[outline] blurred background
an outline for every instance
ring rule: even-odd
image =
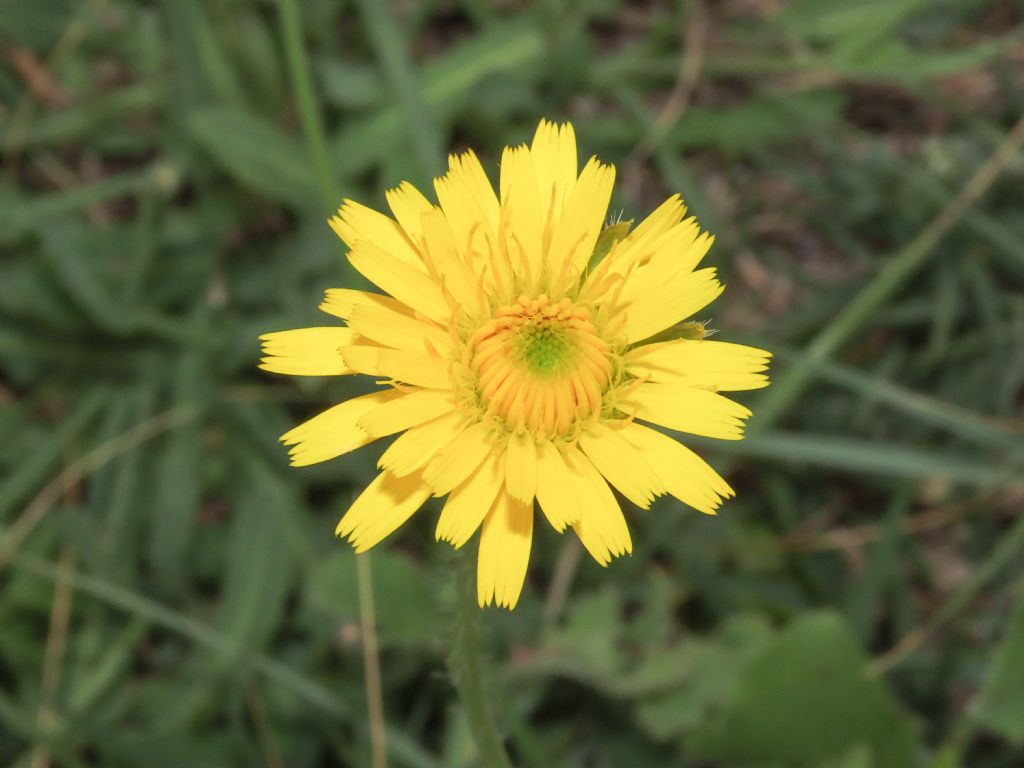
[[[749,440],[733,445],[691,442],[739,491],[715,519],[663,500],[648,511],[628,509],[636,553],[603,570],[545,526],[537,536],[524,596],[514,614],[489,609],[483,617],[494,706],[518,766],[661,766],[1008,767],[1024,765],[1024,389],[1024,154],[1024,1],[1006,0],[685,0],[679,3],[608,0],[357,0],[0,0],[0,765],[21,767],[368,766],[371,758],[359,586],[353,553],[332,536],[340,512],[372,475],[381,444],[317,467],[290,470],[279,434],[352,392],[350,381],[279,378],[257,371],[258,333],[332,322],[315,308],[325,288],[359,284],[324,218],[345,195],[382,209],[384,189],[406,178],[428,189],[450,150],[474,146],[494,180],[502,146],[529,140],[540,116],[574,121],[581,149],[619,167],[613,211],[640,218],[677,190],[717,240],[709,258],[730,286],[708,317],[721,338],[775,350],[774,387],[739,398],[755,411]],[[436,501],[371,555],[389,765],[419,768],[476,766],[475,751],[446,671],[454,557],[433,539]]]

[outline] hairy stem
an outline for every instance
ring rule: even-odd
[[[480,620],[482,612],[477,603],[474,574],[476,554],[468,550],[463,552],[457,578],[456,593],[456,607],[452,646],[449,659],[449,667],[467,716],[471,732],[479,750],[482,764],[488,768],[512,768],[512,764],[505,750],[484,690],[481,659]]]

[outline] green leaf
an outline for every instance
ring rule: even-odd
[[[563,674],[586,680],[592,680],[595,685],[609,684],[618,680],[622,659],[615,635],[606,629],[618,625],[621,609],[619,597],[613,586],[607,585],[599,591],[575,600],[565,626],[552,631],[546,643],[547,665]]]
[[[218,664],[231,665],[240,654],[260,651],[281,619],[292,571],[292,553],[282,544],[288,540],[288,513],[296,507],[296,501],[284,486],[261,467],[261,471],[246,473],[246,486],[240,495],[238,509],[232,525],[227,551],[220,624],[229,649],[226,654],[218,655]]]
[[[947,430],[961,438],[995,451],[1007,450],[1024,459],[1024,435],[984,414],[904,387],[878,375],[868,375],[841,363],[827,362],[818,365],[818,373],[823,380],[844,387],[866,399],[879,401],[896,410],[901,415]],[[793,365],[810,365],[800,355],[775,345],[773,350],[779,358]]]
[[[867,33],[876,35],[893,27],[917,6],[922,4],[922,0],[861,0],[853,4],[845,0],[799,0],[788,7],[776,20],[781,27],[794,34],[827,39],[835,39]]]
[[[71,444],[78,441],[104,407],[108,393],[99,389],[92,389],[84,394],[62,419],[55,429],[50,429],[44,439],[29,440],[23,450],[22,458],[15,468],[0,479],[0,520],[5,521],[13,508],[26,499],[32,491],[44,481]],[[13,432],[4,434],[9,438],[14,436]]]
[[[423,568],[404,555],[380,547],[370,554],[375,610],[381,645],[422,646],[435,630],[439,608],[438,593],[424,576]],[[337,553],[317,564],[308,580],[307,604],[315,613],[326,614],[341,621],[358,621],[360,617],[359,598],[355,562],[356,555],[340,544]]]
[[[198,110],[188,117],[188,126],[192,135],[209,154],[211,160],[244,186],[273,199],[300,209],[317,206],[318,192],[309,158],[301,143],[255,114],[237,107],[210,107]]]
[[[389,6],[376,0],[357,0],[357,5],[366,33],[401,112],[406,142],[419,166],[419,170],[428,177],[444,155],[444,140],[432,106],[426,98],[414,69],[408,40]]]
[[[60,221],[50,223],[41,233],[44,246],[43,253],[47,264],[56,279],[78,308],[97,326],[113,334],[124,334],[133,327],[134,315],[113,290],[108,280],[104,279],[105,268],[109,255],[105,246],[110,240],[82,227]]]
[[[755,457],[771,461],[790,462],[829,467],[839,471],[916,479],[939,478],[971,485],[996,487],[1020,479],[1020,470],[1013,466],[952,453],[948,454],[885,442],[875,442],[828,435],[774,431],[750,436],[734,444],[712,443],[706,439],[687,437],[687,443],[711,447],[724,453]]]
[[[662,680],[675,678],[678,684],[669,691],[645,697],[638,702],[635,712],[640,725],[655,739],[664,740],[681,735],[703,722],[710,708],[719,704],[724,695],[735,685],[736,671],[736,658],[730,649],[718,643],[696,639],[688,640],[672,651],[652,654],[648,662],[648,672],[659,672]]]
[[[838,122],[843,100],[835,93],[822,91],[746,101],[737,106],[723,109],[695,107],[688,110],[686,116],[671,133],[672,139],[682,148],[716,146],[725,151],[743,151],[791,140],[795,132],[805,134],[824,129]]]
[[[69,0],[54,0],[45,4],[20,2],[19,0],[0,0],[0,33],[5,37],[38,51],[44,51],[55,45],[65,31],[72,16],[75,4]]]
[[[872,758],[871,751],[866,745],[860,744],[851,749],[840,757],[829,760],[821,766],[823,768],[873,768],[874,764]]]
[[[98,94],[93,98],[69,105],[58,111],[48,111],[38,117],[22,140],[22,148],[51,146],[59,146],[66,142],[87,139],[91,133],[101,132],[128,125],[139,116],[160,106],[162,99],[166,98],[165,87],[158,82],[143,82],[113,91]]]
[[[442,120],[455,112],[459,106],[467,102],[487,78],[500,73],[516,71],[538,60],[542,52],[541,39],[535,28],[518,25],[509,25],[481,35],[469,42],[455,47],[425,66],[422,89],[424,99]],[[364,119],[350,123],[341,131],[333,142],[336,165],[350,173],[366,170],[401,147],[403,126],[401,109],[391,105]]]
[[[685,119],[679,120],[666,137],[664,147],[687,149],[714,147],[724,152],[740,153],[783,144],[799,135],[810,136],[828,130],[840,122],[843,100],[836,92],[822,90],[814,92],[790,94],[772,94],[755,98],[728,107],[694,106],[686,110]],[[601,143],[629,146],[635,141],[638,122],[645,124],[650,118],[646,106],[625,83],[612,83],[610,87],[616,98],[626,104],[637,116],[630,118],[611,117],[580,124],[579,130],[584,139],[589,135]]]
[[[836,56],[831,68],[848,77],[867,79],[892,80],[910,84],[979,67],[1003,54],[1006,48],[1004,41],[992,41],[963,50],[925,52],[912,49],[900,42],[888,40],[853,51],[847,51],[841,56]]]
[[[170,21],[175,49],[170,61],[177,70],[179,82],[197,93],[213,95],[222,102],[241,103],[243,99],[235,67],[207,14],[210,6],[197,0],[165,0],[164,5]]]
[[[378,106],[387,94],[381,77],[377,69],[371,66],[326,58],[317,62],[317,70],[324,92],[325,99],[340,106],[350,108],[365,108]]]
[[[29,198],[11,195],[0,184],[0,201],[3,205],[0,209],[0,242],[12,239],[31,229],[44,231],[55,222],[72,212],[91,205],[97,205],[118,197],[137,194],[147,191],[173,191],[178,182],[178,172],[172,165],[158,161],[150,166],[110,176],[94,183],[78,185],[63,191],[39,195]]]
[[[1006,637],[997,650],[982,689],[973,707],[975,717],[990,729],[1019,744],[1024,744],[1024,590],[1021,591],[1016,607],[1010,619]]]
[[[201,737],[194,735],[186,736],[177,731],[163,732],[141,732],[137,729],[125,730],[104,741],[103,748],[112,764],[144,764],[153,768],[178,768],[183,765],[200,766],[227,765],[231,763],[230,741],[226,732],[210,732]]]
[[[913,764],[914,730],[910,720],[880,682],[869,674],[861,650],[840,618],[831,612],[801,616],[740,669],[735,692],[716,725],[701,735],[701,751],[730,765],[763,765],[775,762],[797,766],[816,766],[827,760],[841,760],[862,744],[870,749],[874,766],[900,768]]]
[[[178,360],[174,372],[174,397],[177,405],[196,408],[200,413],[195,421],[184,425],[170,436],[157,467],[148,544],[148,553],[157,579],[165,588],[180,589],[187,579],[186,564],[189,560],[190,546],[195,537],[197,520],[204,492],[203,481],[204,458],[202,434],[202,413],[209,402],[212,371],[206,346],[210,331],[208,307],[199,303],[193,310],[189,323],[191,341]]]

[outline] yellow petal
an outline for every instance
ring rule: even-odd
[[[549,251],[549,264],[554,275],[567,275],[574,279],[584,271],[593,252],[595,244],[603,226],[614,183],[615,171],[613,166],[603,164],[595,158],[591,158],[580,175],[554,232]],[[556,281],[555,287],[562,287]]]
[[[560,125],[541,119],[530,147],[530,154],[535,170],[540,208],[545,226],[552,229],[560,218],[577,180],[577,149],[573,127],[568,122]]]
[[[392,348],[427,354],[432,350],[447,355],[452,352],[452,341],[451,334],[429,320],[419,318],[376,304],[365,303],[354,306],[347,325],[360,335]]]
[[[594,559],[602,565],[607,565],[613,557],[632,552],[632,542],[623,514],[611,490],[601,475],[583,453],[576,449],[570,449],[563,454],[578,499],[581,512],[580,520],[573,526],[581,542]]]
[[[452,230],[444,214],[438,207],[421,217],[428,259],[440,277],[444,291],[452,297],[456,304],[468,310],[486,311],[486,300],[479,288],[480,278],[470,269],[469,264],[456,244]]]
[[[426,467],[423,478],[433,489],[435,495],[441,496],[451,491],[464,481],[468,476],[478,468],[486,456],[490,455],[493,445],[492,430],[482,423],[476,423],[461,434],[450,444],[441,448]]]
[[[371,346],[357,345],[342,348],[341,354],[346,364],[353,370],[367,375],[380,376],[408,384],[438,389],[450,388],[449,363],[431,355]]]
[[[525,503],[532,503],[536,489],[537,475],[537,467],[536,446],[532,436],[524,434],[514,434],[509,437],[506,453],[505,474],[507,492],[515,498]]]
[[[473,535],[485,518],[501,488],[504,480],[504,470],[499,454],[489,453],[470,476],[451,492],[442,510],[435,533],[436,539],[450,542],[455,548],[459,548]]]
[[[536,285],[541,275],[543,248],[543,221],[537,192],[538,186],[533,163],[528,149],[524,146],[516,148],[507,147],[503,154],[501,164],[501,203],[504,223],[509,241],[507,248],[514,263],[522,262],[522,271],[531,285]]]
[[[706,514],[714,514],[723,499],[735,496],[734,492],[727,482],[712,469],[707,463],[691,450],[672,438],[646,426],[634,422],[622,430],[622,437],[639,451],[646,463],[656,475],[668,493],[688,505]]]
[[[408,307],[390,296],[353,289],[328,289],[322,302],[319,307],[322,311],[345,320],[350,319],[356,305],[367,304],[388,309],[398,313],[402,313],[412,317],[412,314]]]
[[[572,483],[568,481],[569,473],[561,452],[551,441],[544,441],[537,446],[537,474],[536,497],[548,521],[556,531],[563,532],[566,526],[578,522],[581,515],[578,501]]]
[[[422,261],[414,245],[405,235],[401,227],[389,217],[352,200],[345,200],[336,215],[329,220],[329,224],[350,249],[354,249],[361,242],[373,243],[379,248],[406,264],[419,270],[423,269]]]
[[[480,540],[478,557],[477,588],[479,606],[484,607],[493,603],[511,610],[517,604],[525,578],[532,540],[533,518],[533,507],[515,499],[506,493],[500,492],[484,522]]]
[[[463,184],[479,206],[486,222],[492,229],[497,230],[499,219],[500,206],[493,187],[486,174],[482,165],[473,150],[468,150],[459,155],[449,155],[449,174],[453,181]]]
[[[435,208],[424,195],[413,185],[404,180],[397,188],[386,191],[386,197],[389,207],[402,228],[412,243],[419,244],[423,234],[421,220],[422,215]]]
[[[617,294],[616,303],[627,304],[645,295],[682,272],[692,271],[710,246],[711,238],[705,237],[706,242],[696,243],[701,229],[694,218],[681,220],[686,208],[677,194],[669,199],[624,238],[615,244],[597,268],[589,274],[581,292],[581,299],[597,301],[606,290]]]
[[[664,283],[627,306],[624,333],[629,343],[634,343],[649,337],[685,319],[706,306],[721,294],[723,287],[716,278],[714,269],[708,268],[692,272],[688,272]]]
[[[290,430],[279,438],[285,445],[294,446],[289,450],[292,466],[306,466],[334,458],[375,440],[357,425],[359,419],[382,404],[396,399],[402,394],[393,388],[351,399],[334,406]]]
[[[361,241],[348,253],[348,259],[361,274],[380,288],[407,306],[433,320],[446,324],[450,314],[449,308],[437,283],[425,273],[414,268],[396,258],[372,243]]]
[[[655,251],[657,244],[664,243],[666,235],[679,227],[686,209],[679,195],[674,195],[668,199],[637,226],[628,233],[608,257],[608,266],[614,266],[615,272],[624,273],[629,267],[647,263]]]
[[[628,257],[635,251],[643,252],[646,246],[670,230],[680,222],[686,211],[686,207],[679,195],[676,194],[670,197],[633,229],[621,243],[619,253],[620,258]]]
[[[348,374],[353,372],[344,362],[339,352],[340,347],[352,344],[357,336],[351,329],[340,327],[312,327],[264,334],[260,337],[264,357],[258,367],[264,370],[281,374],[315,376]]]
[[[347,537],[358,553],[364,552],[392,533],[415,513],[429,496],[429,490],[422,482],[418,472],[400,478],[389,472],[381,472],[354,502],[339,522],[335,532],[338,537]]]
[[[580,436],[580,446],[597,470],[625,496],[638,506],[646,510],[655,496],[665,492],[663,485],[633,446],[628,443],[619,432],[601,423],[594,423],[586,428]]]
[[[708,437],[730,440],[742,439],[745,419],[752,415],[749,409],[721,395],[705,390],[671,384],[649,383],[638,387],[622,400],[621,408],[624,412],[637,418],[675,430]]]
[[[358,426],[375,439],[407,429],[438,417],[454,409],[455,405],[451,392],[442,390],[428,389],[415,389],[410,392],[403,392],[400,397],[382,404],[364,415],[358,422]]]
[[[767,386],[769,378],[765,374],[772,353],[752,347],[725,342],[681,339],[669,342],[639,346],[625,355],[628,371],[635,376],[655,382],[688,386],[715,391],[734,391],[755,389]]]
[[[479,243],[485,242],[485,238],[490,238],[492,246],[496,247],[496,236],[499,220],[499,205],[492,186],[475,154],[471,150],[462,154],[449,156],[449,170],[447,174],[434,180],[435,189],[441,207],[454,235],[456,247],[464,254],[471,239],[480,238]]]
[[[626,304],[636,301],[645,301],[651,293],[682,278],[693,270],[708,252],[715,238],[707,233],[701,234],[695,219],[690,219],[680,223],[651,244],[649,253],[642,253],[642,260],[633,263],[639,265],[629,273],[619,297],[619,302]]]
[[[437,451],[440,446],[448,445],[457,438],[467,426],[465,417],[455,410],[441,417],[409,429],[397,438],[378,460],[378,468],[402,476],[422,468]]]

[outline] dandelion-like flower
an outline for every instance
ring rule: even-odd
[[[394,219],[347,199],[329,223],[348,247],[351,265],[384,293],[329,289],[320,308],[346,324],[262,335],[265,370],[292,375],[367,375],[377,378],[380,390],[337,404],[282,436],[296,467],[332,459],[383,437],[401,433],[380,457],[380,473],[342,516],[336,531],[362,553],[396,530],[432,496],[445,498],[435,536],[460,548],[480,529],[477,576],[478,602],[514,608],[525,580],[537,505],[555,532],[571,527],[589,553],[602,565],[633,550],[629,530],[612,488],[641,509],[665,493],[709,515],[734,491],[709,465],[681,443],[654,427],[727,440],[740,439],[749,410],[719,393],[766,387],[767,351],[708,339],[702,323],[685,322],[723,292],[713,268],[697,268],[712,242],[674,195],[632,230],[628,221],[604,226],[615,170],[592,157],[579,174],[573,126],[541,121],[531,145],[504,148],[497,196],[474,152],[450,156],[448,174],[435,180],[436,206],[408,182],[386,193]]]

